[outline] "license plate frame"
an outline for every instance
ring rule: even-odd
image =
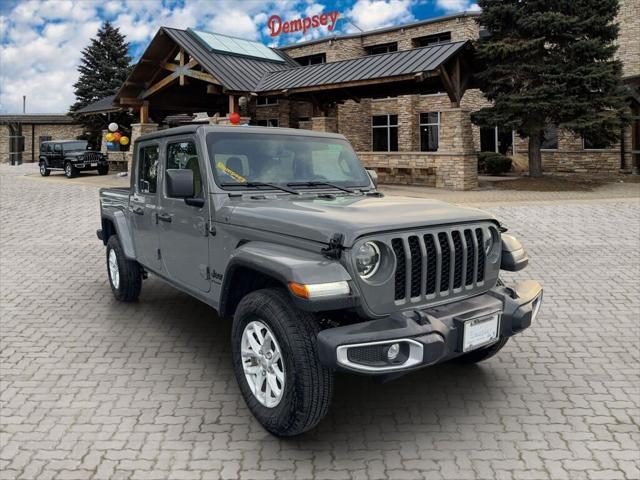
[[[494,313],[483,315],[466,320],[463,324],[462,352],[468,352],[477,349],[495,342],[499,339],[500,333],[500,328],[501,312],[494,312]]]

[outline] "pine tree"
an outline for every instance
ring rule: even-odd
[[[104,97],[115,94],[121,86],[131,71],[131,58],[128,54],[129,45],[120,31],[109,22],[105,22],[99,30],[96,37],[92,39],[90,44],[82,52],[82,57],[78,70],[80,74],[78,80],[74,85],[76,100],[70,109],[72,113]],[[105,128],[108,121],[103,115],[77,115],[76,118],[81,122],[92,132],[92,136],[97,136],[101,130]],[[125,127],[130,127],[132,116],[125,112],[111,113],[109,120]]]
[[[618,139],[622,127],[626,122],[626,95],[621,83],[622,64],[613,58],[618,29],[614,22],[618,9],[618,0],[477,0],[482,12],[478,21],[490,34],[477,42],[476,49],[479,68],[475,75],[481,90],[494,105],[481,109],[472,116],[474,123],[484,126],[499,126],[514,129],[519,135],[529,137],[528,151],[530,176],[542,176],[540,149],[546,127],[552,125],[601,142],[612,142]]]

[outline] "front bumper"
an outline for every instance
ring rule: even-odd
[[[384,319],[364,322],[323,330],[318,334],[318,350],[321,363],[330,369],[373,375],[381,375],[408,371],[443,362],[463,354],[463,341],[464,323],[468,320],[499,315],[499,338],[477,348],[495,343],[500,338],[512,336],[529,327],[538,311],[542,298],[542,287],[538,282],[528,281],[512,286],[497,286],[485,294],[429,309],[398,312]],[[395,343],[399,344],[401,352],[394,362],[388,360],[384,353],[388,347]]]

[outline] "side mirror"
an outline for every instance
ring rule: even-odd
[[[366,170],[373,183],[375,188],[379,187],[378,186],[378,175],[376,171],[371,169],[368,169]]]
[[[167,183],[167,194],[169,197],[180,198],[191,198],[195,195],[194,188],[194,178],[193,171],[189,169],[166,169]]]

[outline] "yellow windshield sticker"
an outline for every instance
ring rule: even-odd
[[[218,169],[219,169],[237,181],[241,183],[245,183],[247,182],[246,178],[245,178],[236,172],[229,168],[223,163],[219,160],[216,165]]]

